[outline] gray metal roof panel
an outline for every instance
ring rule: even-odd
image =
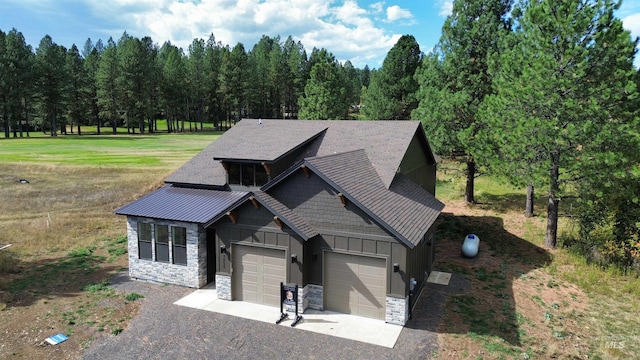
[[[171,186],[165,186],[136,200],[114,211],[117,214],[121,215],[136,216],[204,224],[229,207],[244,198],[248,197],[249,193],[237,191],[223,191],[203,189],[184,188]]]

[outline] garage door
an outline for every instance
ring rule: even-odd
[[[327,310],[380,319],[385,319],[386,289],[386,260],[384,259],[346,254],[327,252],[325,256],[324,277],[324,303]]]
[[[285,250],[280,250],[250,246],[234,245],[232,264],[233,269],[232,278],[232,290],[234,300],[239,300],[268,305],[279,306],[280,296],[280,282],[286,281],[285,254]]]

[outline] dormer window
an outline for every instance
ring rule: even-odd
[[[227,163],[228,183],[235,185],[241,185],[249,187],[258,187],[262,186],[268,182],[269,177],[265,168],[262,164],[248,163]]]

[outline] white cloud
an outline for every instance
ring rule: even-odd
[[[622,19],[624,28],[630,31],[633,38],[640,36],[640,13],[636,13],[627,16]]]
[[[340,21],[347,24],[362,25],[367,26],[371,26],[371,22],[368,18],[364,16],[367,13],[365,9],[360,8],[355,1],[351,0],[346,0],[342,6],[335,9],[336,18]]]
[[[313,47],[323,47],[332,52],[340,61],[349,60],[356,66],[361,66],[383,56],[395,43],[400,35],[391,33],[375,23],[367,9],[361,8],[355,0],[348,0],[337,2],[330,0],[186,0],[179,1],[167,0],[118,0],[110,1],[87,0],[96,15],[102,18],[118,19],[119,25],[131,35],[138,37],[149,35],[156,42],[168,41],[186,50],[195,37],[207,39],[212,32],[219,42],[232,46],[241,41],[249,51],[262,35],[273,36],[280,35],[283,39],[290,35],[296,40],[300,40],[309,53]],[[411,13],[396,6],[387,9],[387,18],[392,19],[404,19],[412,17]],[[375,11],[382,9],[384,2],[369,5]]]
[[[438,16],[446,17],[448,16],[452,13],[453,7],[453,1],[451,0],[438,0],[439,10]]]
[[[413,16],[409,10],[401,8],[397,5],[393,5],[393,6],[388,7],[386,12],[387,14],[387,20],[392,22],[401,19],[409,19],[413,18]]]
[[[370,7],[374,13],[382,13],[384,8],[384,2],[377,2],[369,5],[369,9]]]

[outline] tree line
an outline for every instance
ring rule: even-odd
[[[284,42],[278,37],[263,36],[248,52],[241,42],[231,47],[216,40],[213,34],[206,40],[195,38],[186,51],[168,42],[159,47],[150,37],[136,38],[125,32],[117,42],[110,38],[107,42],[87,40],[81,50],[75,44],[69,49],[55,43],[49,35],[44,36],[35,50],[25,42],[24,36],[16,28],[6,33],[0,30],[0,121],[5,137],[21,137],[32,128],[48,132],[53,136],[68,129],[82,135],[82,126],[95,125],[99,134],[102,126],[111,126],[113,134],[121,125],[134,133],[155,132],[157,119],[166,119],[169,132],[203,129],[203,123],[213,123],[214,127],[222,128],[243,117],[268,118],[306,118],[331,119],[346,118],[351,105],[359,104],[362,87],[369,84],[370,70],[367,65],[362,69],[355,68],[350,61],[340,62],[326,49],[313,49],[309,56],[303,45],[289,36]],[[331,90],[328,95],[318,90],[323,87]]]

